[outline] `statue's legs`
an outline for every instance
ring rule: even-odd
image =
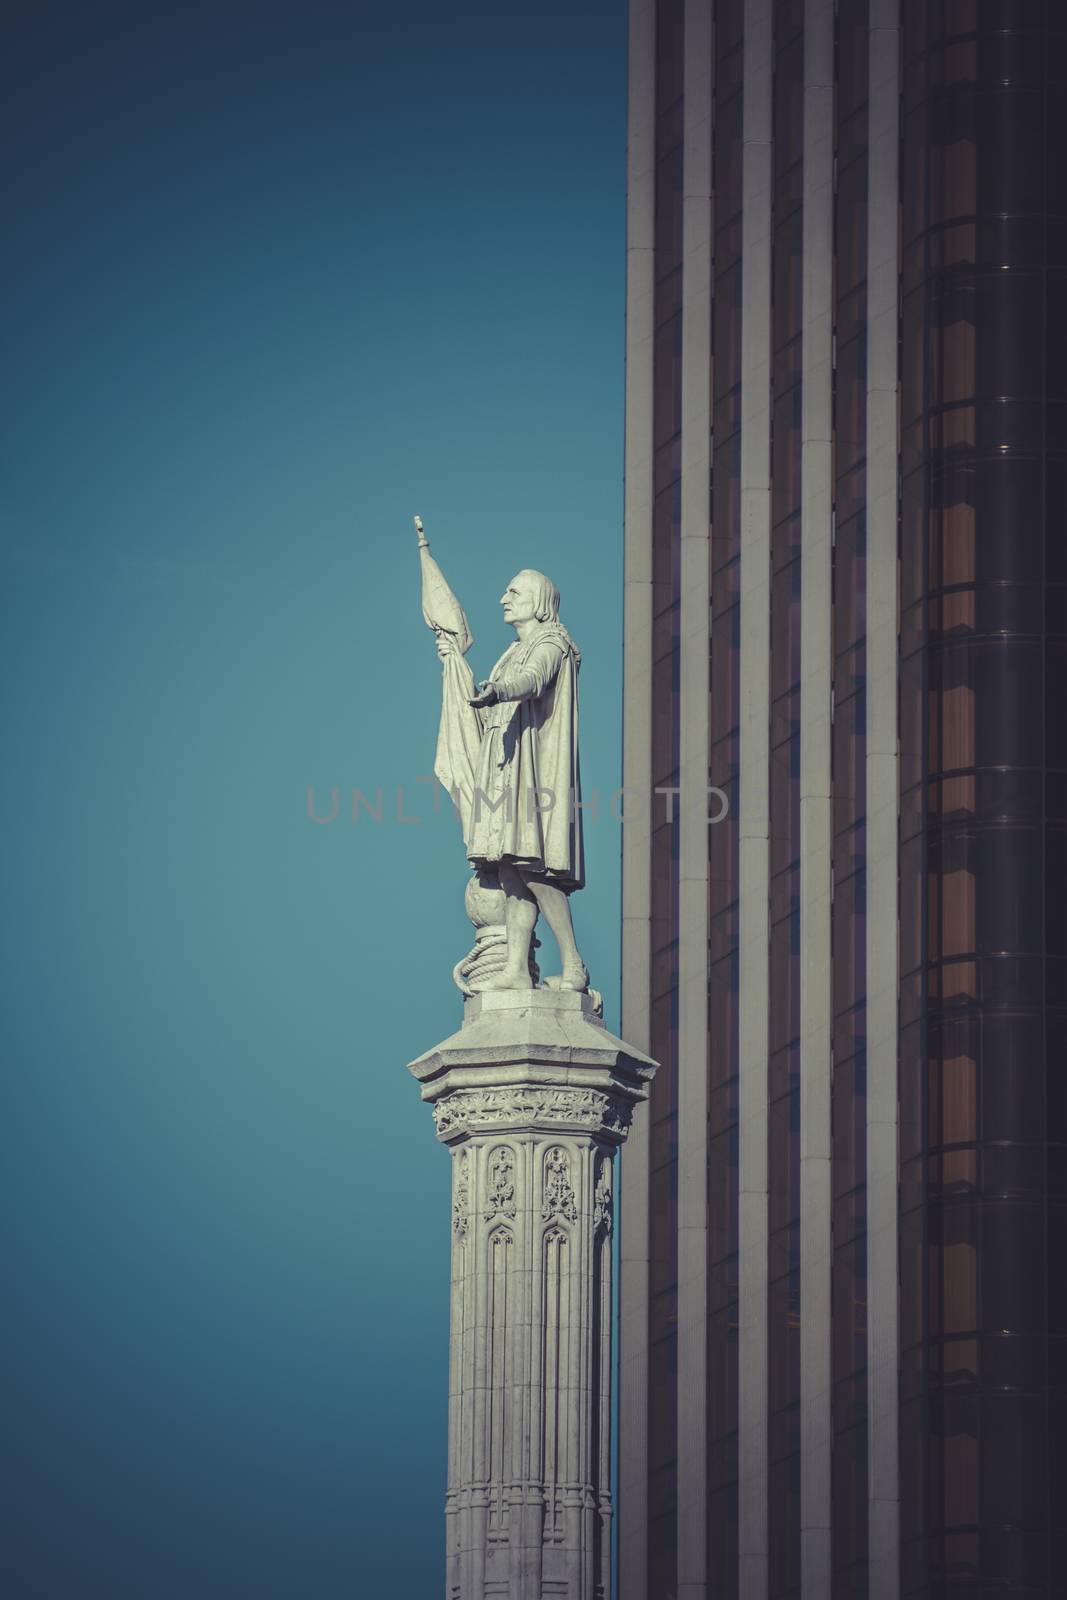
[[[532,988],[533,984],[529,969],[529,960],[532,937],[538,914],[538,905],[520,872],[511,863],[501,862],[499,868],[500,884],[506,894],[505,921],[507,933],[507,957],[505,967],[484,986],[493,989],[520,989]]]
[[[542,879],[528,878],[512,862],[500,862],[500,882],[506,896],[507,960],[504,969],[486,984],[487,988],[532,988],[529,970],[530,945],[539,910],[543,914],[558,943],[562,965],[561,987],[581,991],[588,987],[588,974],[576,945],[568,896],[564,891]]]
[[[589,976],[578,950],[575,938],[568,894],[558,887],[543,880],[529,879],[527,885],[557,941],[561,955],[563,988],[583,991],[588,987]]]

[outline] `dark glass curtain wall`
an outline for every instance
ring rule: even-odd
[[[1067,853],[1064,848],[1067,674],[1063,562],[1067,376],[1063,306],[1066,7],[1037,0],[908,0],[903,4],[901,700],[901,977],[902,1591],[908,1597],[1049,1596],[1063,1592],[1063,1489],[1064,1161]]]

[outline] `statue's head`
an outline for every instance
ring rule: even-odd
[[[522,569],[511,581],[501,598],[505,622],[514,625],[534,620],[541,621],[557,621],[559,612],[559,593],[554,583],[542,573],[533,569]]]

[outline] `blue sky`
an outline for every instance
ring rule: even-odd
[[[458,828],[415,779],[431,769],[440,667],[419,613],[414,511],[472,619],[479,676],[507,644],[496,600],[518,566],[541,565],[562,589],[562,616],[582,648],[583,777],[608,798],[620,771],[625,5],[523,7],[290,3],[22,6],[6,60],[3,458],[5,831],[9,860],[2,968],[7,1070],[4,1168],[13,1286],[1,1336],[9,1391],[6,1508],[15,1512],[0,1577],[17,1600],[237,1600],[428,1595],[440,1585],[447,1346],[448,1163],[405,1065],[459,1022],[450,968],[469,945]],[[590,886],[574,903],[582,949],[615,1020],[618,974],[618,829],[605,815],[586,832]],[[342,791],[338,821],[318,827],[307,816],[307,789]],[[381,788],[386,816],[350,822],[350,790]],[[396,787],[422,822],[396,821]]]

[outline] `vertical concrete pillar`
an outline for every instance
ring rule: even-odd
[[[897,1600],[899,1593],[899,1427],[898,1164],[898,720],[897,697],[898,621],[898,213],[900,117],[899,0],[870,0],[868,238],[867,538],[867,1124],[869,1559],[871,1600]]]
[[[650,1037],[650,815],[652,712],[652,563],[655,101],[655,0],[631,0],[629,32],[625,429],[624,682],[622,874],[622,1028],[625,1036],[647,1051]],[[649,1141],[647,1105],[638,1105],[621,1173],[620,1222],[621,1292],[620,1296],[619,1529],[621,1600],[647,1600],[649,1208]]]
[[[679,790],[678,1053],[678,1463],[677,1567],[679,1600],[705,1600],[707,1577],[707,1465],[708,933],[709,622],[711,419],[711,123],[712,25],[710,0],[685,0],[684,165],[682,319]]]
[[[772,105],[773,33],[771,0],[750,0],[744,13],[743,82],[741,425],[741,580],[739,854],[740,931],[739,936],[739,1589],[741,1600],[765,1600],[768,1585],[767,1448],[768,1418],[768,1081],[770,596],[771,272],[772,240]]]
[[[832,1029],[831,901],[832,897],[831,700],[833,654],[832,587],[833,199],[834,185],[834,0],[806,0],[804,23],[804,129],[802,301],[800,773],[800,1224],[801,1590],[804,1600],[824,1600],[831,1590],[831,1328],[832,1209],[831,1138]]]

